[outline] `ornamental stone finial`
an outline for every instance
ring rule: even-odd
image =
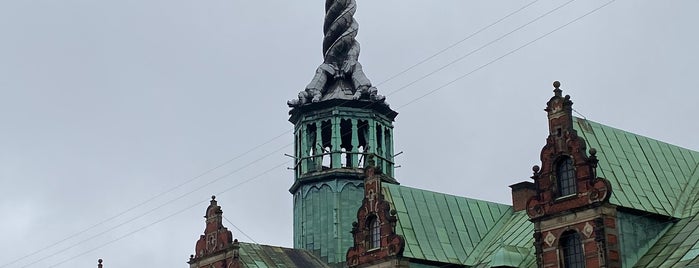
[[[299,93],[299,98],[288,102],[289,107],[297,107],[312,102],[316,102],[327,99],[366,99],[376,101],[382,101],[386,98],[377,94],[377,90],[363,72],[361,65],[358,61],[360,46],[356,39],[359,26],[353,16],[356,11],[356,0],[326,0],[325,8],[326,12],[324,27],[323,49],[324,61],[317,69],[314,77],[305,90]]]

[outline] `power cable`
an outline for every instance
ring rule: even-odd
[[[540,0],[535,0],[531,2],[510,13],[505,16],[486,26],[482,28],[462,39],[440,50],[434,54],[422,60],[403,70],[380,82],[376,85],[377,87],[400,76],[401,75],[430,60],[454,47],[468,40],[474,36],[484,31],[510,17],[516,14],[530,6],[539,1]]]
[[[238,231],[246,237],[256,244],[260,244],[259,243],[255,241],[252,237],[248,235],[243,231],[239,228],[233,223],[224,216],[222,217],[232,226]]]
[[[237,169],[218,177],[214,180],[198,187],[164,203],[143,213],[131,218],[126,221],[109,228],[106,230],[74,243],[71,245],[28,264],[31,265],[43,260],[50,258],[75,247],[81,244],[103,235],[116,229],[128,223],[132,222],[168,205],[208,186],[212,183],[216,182],[233,174],[263,159],[279,152],[287,148],[289,146],[287,145],[252,161]],[[251,180],[247,180],[235,186],[236,187]],[[233,189],[231,188],[227,188],[224,192]]]
[[[209,202],[207,201],[200,201],[193,204],[185,208],[161,218],[152,223],[148,224],[128,233],[86,251],[80,253],[71,257],[55,263],[48,267],[55,267],[74,259],[118,241],[155,225],[172,217],[190,209],[196,206],[202,205],[204,203]],[[227,189],[216,194],[217,195],[221,195],[226,192],[230,190],[234,189],[246,183],[256,179],[280,167],[288,164],[288,161],[285,161],[259,174],[228,188]],[[27,267],[39,261],[36,261],[23,267]]]
[[[389,96],[393,94],[403,90],[408,87],[452,65],[487,47],[522,29],[527,26],[535,22],[568,5],[577,0],[570,0],[543,14],[530,21],[499,37],[479,47],[460,57],[459,57],[445,65],[444,65],[421,77],[407,84],[387,93],[386,96]]]
[[[559,27],[521,46],[516,49],[509,52],[504,55],[497,58],[475,69],[470,72],[455,79],[439,87],[434,89],[423,95],[406,103],[398,108],[404,107],[413,103],[457,81],[462,79],[475,72],[507,56],[557,31],[588,15],[593,13],[602,8],[605,7],[616,0],[611,0],[611,1]],[[261,145],[257,146],[243,154],[243,155],[256,149],[274,140],[283,135],[285,135],[290,131],[288,131],[279,135],[273,139]],[[571,0],[567,2],[551,11],[550,11],[534,20],[537,20],[544,16],[549,14],[575,0]],[[265,157],[259,159],[252,162],[245,166],[246,167],[253,163],[265,158],[270,155],[266,155]],[[293,142],[283,147],[275,152],[279,151],[293,144]],[[188,193],[175,199],[177,200],[191,193],[192,192],[188,192]],[[524,26],[522,26],[504,36],[508,35],[517,30],[521,29]],[[218,168],[216,167],[204,173],[208,173]],[[218,177],[219,178],[211,182],[218,181],[224,177]],[[112,230],[116,228],[114,228],[99,234],[99,235]],[[389,93],[392,94],[400,90],[400,89]],[[13,263],[8,263],[0,267],[6,266]],[[525,26],[532,23],[533,21],[528,22]],[[124,223],[117,226],[118,227],[133,220]],[[204,187],[200,187],[193,191],[195,191],[200,189]],[[154,210],[151,210],[145,214],[148,214]],[[469,55],[467,55],[460,58],[460,59],[464,58]],[[64,251],[68,249],[63,249],[65,250],[59,251],[59,253]],[[39,260],[40,261],[49,257],[46,257]],[[233,173],[230,173],[224,176],[225,177]],[[497,39],[503,39],[503,36]],[[225,163],[227,163],[234,160],[230,160]],[[69,247],[72,248],[78,244]],[[49,256],[50,257],[55,256],[56,254]],[[204,175],[200,175],[196,178],[203,176]],[[156,196],[150,200],[157,198]],[[436,73],[436,71],[431,73],[431,74]],[[188,183],[186,181],[183,185]],[[488,44],[494,43],[493,41]],[[83,243],[82,241],[77,244]],[[34,255],[33,253],[28,256]],[[241,155],[235,158],[239,158]],[[95,237],[91,237],[89,240]],[[223,164],[219,166],[226,165]],[[177,187],[178,189],[181,185]],[[161,194],[157,196],[164,195]],[[43,251],[39,250],[38,252]],[[450,63],[449,65],[454,63]],[[161,207],[155,208],[157,209]],[[123,214],[127,212],[121,213]],[[15,263],[16,261],[12,262]]]
[[[196,176],[154,196],[131,207],[117,214],[99,222],[84,229],[79,232],[74,233],[62,239],[23,256],[13,260],[0,266],[0,268],[11,265],[45,250],[53,247],[66,241],[76,237],[103,224],[111,221],[162,196],[172,192],[206,175],[219,168],[224,166],[261,147],[268,144],[277,139],[287,134],[292,131],[286,131],[276,136],[271,139],[244,152]],[[439,55],[480,33],[510,17],[539,1],[540,0],[534,0],[488,25],[471,34],[457,42],[445,48],[387,79],[376,85],[383,84],[405,73]]]
[[[616,1],[617,0],[610,0],[610,1],[574,19],[563,25],[558,27],[551,31],[544,34],[534,39],[515,49],[510,51],[503,55],[487,63],[480,66],[475,69],[448,82],[432,90],[431,90],[417,98],[410,101],[398,107],[401,108],[411,104],[429,95],[466,77],[477,71],[478,71],[514,53],[555,32],[585,17],[603,8]]]
[[[53,247],[66,241],[76,237],[86,232],[122,216],[158,198],[174,191],[224,166],[252,152],[291,132],[290,130],[277,135],[263,143],[253,147],[250,149],[232,158],[227,160],[216,166],[207,170],[200,174],[169,189],[154,196],[112,216],[78,232],[72,234],[58,241],[41,248],[35,251],[13,260],[8,263],[3,264],[0,268],[8,266]]]

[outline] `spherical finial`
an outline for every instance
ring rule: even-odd
[[[555,89],[559,89],[561,85],[562,84],[558,81],[554,81],[553,84],[553,85]]]
[[[532,169],[534,173],[538,173],[540,171],[540,167],[538,165],[534,165],[532,168]]]
[[[595,156],[597,152],[598,151],[594,148],[591,148],[589,151],[589,152],[591,156]]]
[[[393,216],[395,216],[397,213],[396,209],[391,209],[390,211],[390,215]]]
[[[211,196],[212,201],[214,201],[216,198],[216,196],[214,195]]]
[[[102,264],[103,260],[102,259],[98,259],[98,263],[101,264]]]

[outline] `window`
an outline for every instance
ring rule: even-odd
[[[558,191],[561,196],[565,196],[574,194],[578,191],[576,189],[576,185],[575,172],[573,167],[572,158],[566,157],[557,162],[556,168],[556,175],[558,187]]]
[[[561,267],[568,268],[585,268],[585,260],[581,242],[579,234],[576,232],[570,231],[564,233],[561,237],[560,242],[563,266]]]
[[[376,249],[380,248],[380,225],[379,221],[377,217],[374,216],[369,219],[368,223],[369,231],[369,239],[368,243],[369,245],[368,249]]]

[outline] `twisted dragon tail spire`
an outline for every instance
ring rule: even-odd
[[[326,13],[324,27],[323,54],[325,59],[324,63],[334,63],[340,65],[346,60],[357,60],[359,53],[359,44],[356,40],[359,25],[353,17],[356,11],[356,0],[326,0]]]
[[[326,0],[325,6],[326,14],[324,24],[324,32],[323,47],[324,61],[317,69],[314,77],[305,90],[300,92],[297,99],[288,102],[289,107],[298,107],[313,102],[332,99],[384,101],[385,97],[377,94],[377,90],[363,72],[361,65],[358,61],[360,46],[356,39],[359,26],[353,17],[356,11],[356,0]]]

